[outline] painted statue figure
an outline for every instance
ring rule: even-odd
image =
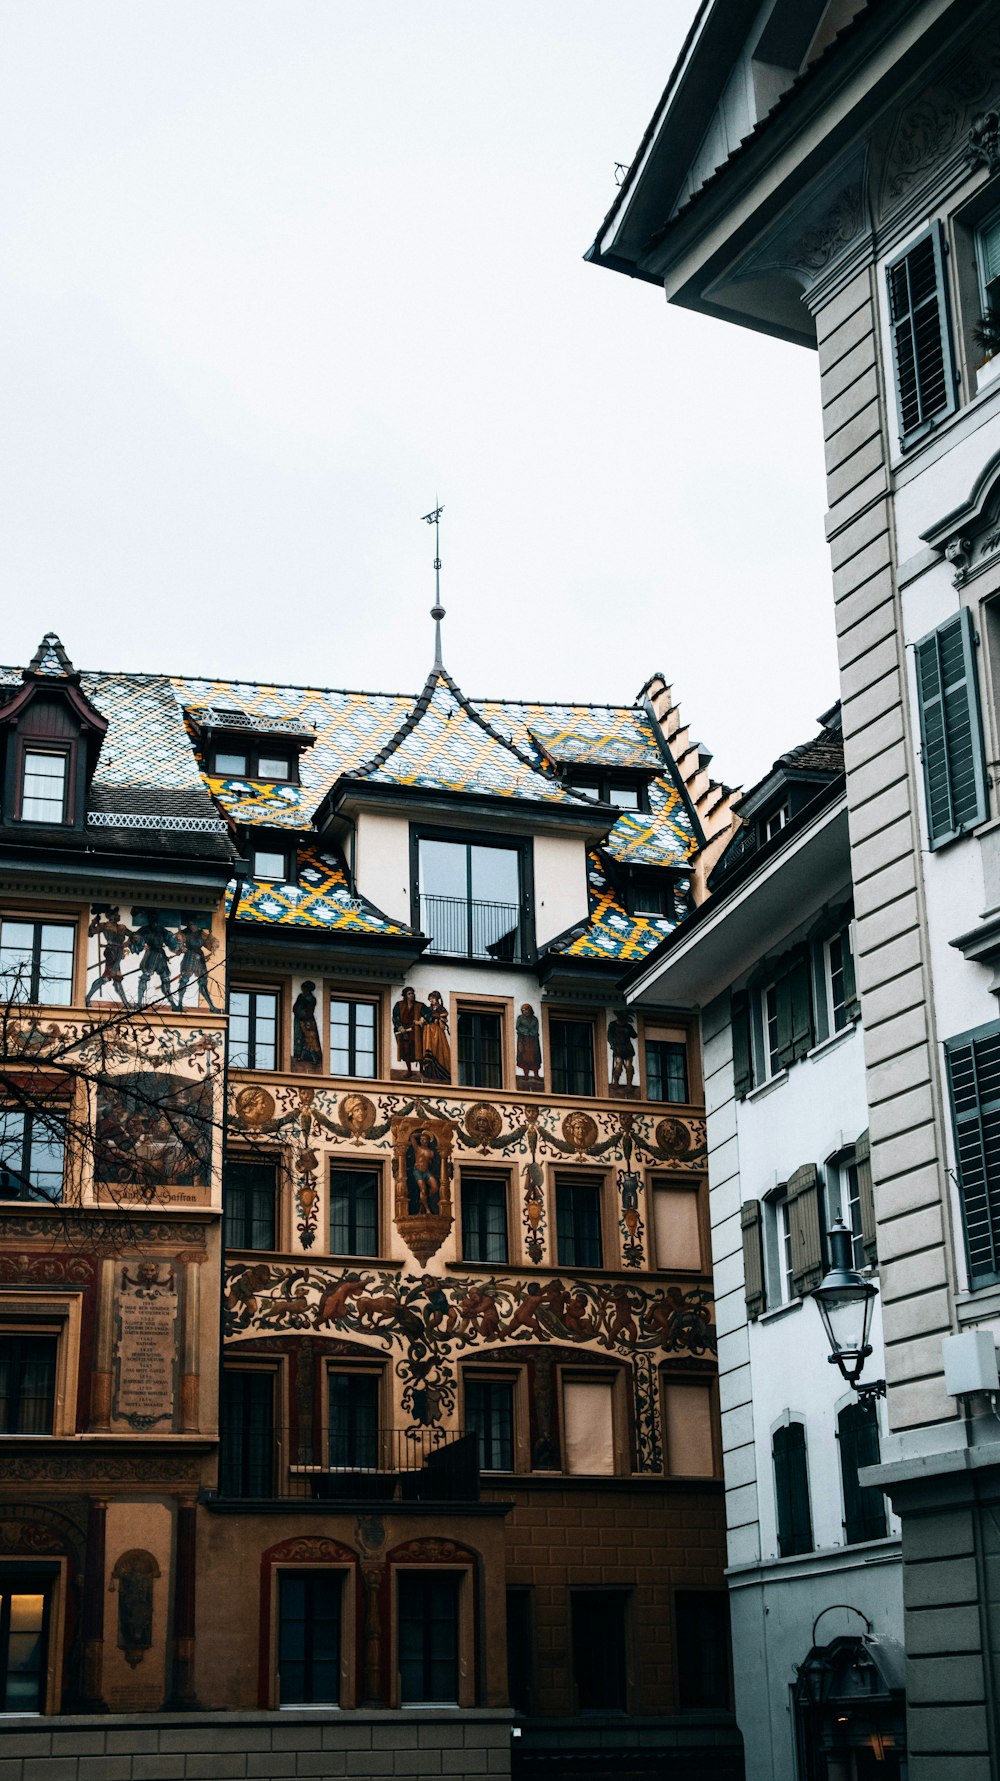
[[[421,1009],[420,1050],[420,1067],[422,1075],[434,1081],[451,1082],[451,1054],[447,1012],[440,992],[435,990],[429,993],[427,1005]]]
[[[635,1062],[635,1042],[636,1030],[629,1011],[622,1009],[608,1022],[608,1038],[612,1053],[612,1086],[619,1086],[624,1072],[626,1089],[631,1089],[634,1080]]]
[[[176,937],[181,955],[177,1000],[178,1009],[182,1008],[188,984],[194,982],[199,993],[213,1011],[218,1011],[210,990],[207,962],[208,957],[217,950],[218,942],[208,929],[193,918],[189,919],[176,929]]]
[[[522,1004],[515,1023],[516,1039],[516,1071],[528,1080],[540,1084],[542,1064],[538,1017],[530,1004]]]
[[[422,1006],[417,1000],[415,991],[411,985],[405,985],[400,1000],[395,1003],[392,1012],[392,1020],[399,1063],[409,1074],[420,1070],[420,1049]]]
[[[96,909],[88,928],[88,937],[99,936],[102,946],[102,962],[97,976],[87,992],[85,1000],[87,1007],[107,983],[124,1005],[129,1006],[123,985],[123,961],[130,948],[133,931],[120,921],[120,909],[116,906],[103,911]]]
[[[174,1007],[170,984],[170,965],[168,953],[180,951],[180,947],[174,937],[166,928],[157,911],[143,912],[143,918],[131,942],[131,950],[142,950],[136,1003],[137,1009],[144,1006],[149,980],[154,977],[159,983],[161,995],[168,1006]]]
[[[437,1142],[432,1133],[418,1129],[413,1133],[408,1158],[407,1180],[408,1194],[408,1211],[412,1216],[422,1213],[437,1214],[440,1208],[440,1166]]]
[[[319,1031],[315,1016],[316,1010],[315,981],[304,980],[293,1005],[293,1059],[295,1063],[315,1069],[322,1065],[322,1052]]]

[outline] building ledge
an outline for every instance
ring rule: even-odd
[[[974,1291],[956,1294],[955,1303],[956,1320],[960,1326],[973,1325],[988,1319],[1000,1317],[1000,1284],[981,1288]]]
[[[889,1536],[881,1540],[824,1548],[786,1558],[774,1557],[728,1567],[725,1573],[730,1590],[771,1582],[787,1582],[819,1575],[897,1562],[901,1557],[901,1542],[897,1536]]]

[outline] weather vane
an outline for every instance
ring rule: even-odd
[[[423,522],[435,527],[435,557],[434,561],[435,581],[435,604],[431,611],[431,615],[435,622],[435,668],[443,668],[441,633],[441,621],[445,615],[445,610],[440,601],[440,575],[441,567],[439,537],[440,518],[444,508],[439,504],[430,512],[422,517]]]

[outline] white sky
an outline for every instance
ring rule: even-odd
[[[614,163],[631,159],[696,5],[685,0],[129,0],[3,0],[0,10],[0,573],[6,662],[27,660],[44,629],[57,629],[78,666],[153,669],[367,688],[418,690],[432,661],[432,533],[418,522],[437,495],[444,504],[445,661],[469,694],[628,700],[656,668],[672,680],[694,734],[714,751],[717,776],[748,785],[837,696],[815,356],[666,306],[661,292],[581,261],[614,194]]]

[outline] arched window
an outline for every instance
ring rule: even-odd
[[[772,1441],[779,1553],[783,1557],[812,1551],[813,1543],[804,1423],[791,1421],[774,1431]]]

